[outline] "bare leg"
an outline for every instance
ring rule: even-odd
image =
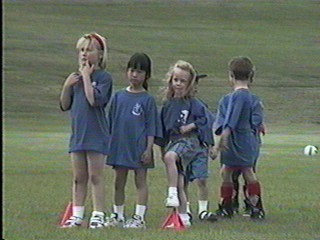
[[[181,174],[179,174],[178,177],[178,194],[180,203],[179,210],[180,213],[183,214],[187,213],[187,208],[186,210],[187,202],[187,197],[184,190],[184,184],[185,180],[183,175]]]
[[[72,201],[74,206],[84,206],[86,197],[87,196],[88,178],[88,169],[85,152],[83,151],[80,151],[76,152],[72,152],[70,153],[72,165],[73,173],[73,184],[72,197]]]
[[[146,206],[148,201],[148,195],[147,176],[147,169],[139,169],[135,170],[135,183],[137,190],[137,204]]]
[[[202,178],[200,179],[196,179],[196,180],[198,187],[198,200],[203,201],[209,200],[208,199],[208,193],[207,180],[206,178]]]
[[[143,221],[147,209],[148,195],[147,175],[147,169],[136,169],[135,172],[135,183],[137,191],[137,203],[135,209],[135,214],[136,216],[140,216]]]
[[[125,199],[125,187],[127,180],[128,170],[126,169],[115,169],[115,174],[114,197],[114,201],[115,205],[120,206],[124,205]]]
[[[241,172],[243,172],[243,176],[245,181],[247,182],[245,183],[250,183],[258,181],[257,180],[257,178],[254,172],[253,168],[246,168]]]
[[[106,156],[101,153],[94,151],[87,151],[87,156],[89,168],[89,176],[91,184],[92,190],[93,210],[95,211],[104,212],[105,208],[104,209],[105,201],[105,185],[104,176],[103,172],[105,164],[105,157]]]
[[[186,208],[187,213],[191,214],[191,209],[189,199],[189,193],[188,189],[189,185],[189,180],[188,182],[187,178],[184,177],[184,191],[187,199]]]
[[[167,175],[168,183],[168,187],[178,187],[178,169],[176,163],[178,157],[177,153],[173,152],[174,151],[170,151],[166,153],[163,160],[165,164]]]
[[[198,188],[198,211],[199,217],[202,212],[208,212],[208,191],[207,182],[207,178],[200,178],[195,180],[197,184]]]
[[[232,177],[233,171],[229,169],[226,165],[222,165],[220,172],[223,184],[224,183],[232,183]]]
[[[233,205],[234,211],[238,213],[239,211],[239,193],[240,183],[239,179],[242,172],[241,170],[238,170],[233,172],[232,177],[234,190],[233,199]]]

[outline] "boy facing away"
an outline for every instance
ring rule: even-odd
[[[216,135],[220,136],[217,145],[211,150],[211,157],[215,158],[220,151],[221,153],[220,157],[222,166],[221,167],[222,184],[220,188],[220,195],[221,199],[219,204],[219,208],[216,212],[218,216],[229,217],[233,215],[232,199],[234,187],[233,188],[232,174],[236,171],[241,171],[246,182],[248,198],[250,206],[250,216],[255,219],[264,218],[264,212],[262,204],[260,184],[256,176],[254,168],[257,157],[258,159],[260,144],[257,135],[258,128],[263,122],[262,108],[261,103],[258,97],[250,92],[249,85],[252,82],[254,73],[254,67],[250,59],[245,57],[234,57],[229,63],[229,80],[233,86],[234,91],[226,95],[220,99],[218,110]]]

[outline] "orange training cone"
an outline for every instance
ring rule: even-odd
[[[177,210],[175,209],[173,209],[173,210],[167,217],[163,223],[161,228],[164,229],[171,229],[180,230],[185,229],[184,225],[181,219]]]
[[[60,227],[62,227],[67,220],[72,216],[72,202],[69,202],[64,211],[62,215],[61,215],[62,217],[60,218],[61,220],[59,224]]]

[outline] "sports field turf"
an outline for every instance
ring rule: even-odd
[[[108,1],[98,0],[56,1],[8,0],[3,3],[4,16],[3,35],[3,115],[3,238],[9,240],[18,239],[135,239],[220,239],[289,240],[320,239],[320,202],[319,184],[320,154],[310,157],[302,155],[303,146],[310,144],[320,146],[320,79],[319,66],[320,6],[319,1],[287,0],[261,1],[240,0],[184,1]],[[182,231],[167,231],[158,229],[168,213],[163,202],[166,195],[165,169],[158,156],[156,168],[149,173],[150,199],[147,221],[148,229],[144,231],[115,229],[96,231],[85,229],[59,229],[56,224],[60,213],[69,200],[72,176],[67,151],[69,132],[69,115],[59,110],[58,100],[62,84],[66,76],[77,69],[76,41],[82,34],[94,31],[108,37],[110,49],[109,70],[114,78],[114,91],[127,85],[124,72],[129,56],[138,51],[146,52],[153,59],[153,75],[150,92],[155,95],[160,106],[161,100],[158,91],[169,65],[180,59],[190,61],[198,71],[209,75],[199,85],[199,97],[207,103],[212,111],[216,110],[218,99],[231,90],[227,80],[227,64],[230,58],[240,55],[250,56],[258,69],[252,91],[260,96],[265,106],[267,134],[264,138],[258,166],[258,176],[262,184],[267,217],[264,222],[254,222],[236,215],[234,219],[210,223],[194,222],[193,228]],[[215,210],[218,198],[219,178],[219,161],[210,162],[210,210]],[[127,187],[127,216],[133,212],[135,191],[130,180]],[[112,187],[113,173],[110,168],[106,168],[108,211],[112,203]],[[196,211],[196,186],[191,184],[190,193],[194,211]],[[88,198],[87,218],[91,210],[91,199]]]

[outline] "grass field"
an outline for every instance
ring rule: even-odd
[[[302,147],[308,144],[320,145],[320,75],[319,71],[320,53],[319,1],[287,0],[261,1],[240,0],[184,1],[112,1],[108,0],[72,1],[7,0],[3,4],[4,15],[3,56],[3,175],[3,239],[122,239],[219,239],[289,240],[320,239],[320,196],[318,184],[320,177],[320,155],[309,157],[302,155]],[[147,217],[148,230],[142,231],[112,229],[99,231],[91,231],[85,228],[74,230],[59,229],[56,225],[60,213],[70,198],[71,172],[67,148],[70,129],[68,115],[59,111],[58,100],[61,86],[66,76],[78,67],[74,45],[80,35],[94,31],[108,37],[110,48],[109,70],[114,78],[114,90],[126,86],[124,71],[128,58],[137,51],[143,51],[150,55],[153,61],[153,75],[150,92],[156,95],[160,105],[161,99],[157,94],[169,65],[180,59],[191,61],[200,72],[210,74],[199,86],[199,95],[215,112],[218,99],[230,90],[227,80],[226,64],[231,57],[241,55],[250,56],[256,64],[257,72],[252,91],[259,95],[265,106],[267,134],[263,139],[263,145],[258,167],[258,176],[262,183],[267,219],[261,223],[253,222],[239,216],[212,224],[195,222],[193,227],[184,231],[166,231],[158,229],[168,212],[163,206],[166,190],[165,170],[158,156],[157,167],[149,173],[150,191],[150,202]],[[219,175],[219,162],[210,162],[210,207],[214,210],[218,199]],[[112,205],[112,169],[106,168],[107,207]],[[127,187],[127,216],[133,212],[135,191],[130,181]],[[191,202],[196,203],[196,186],[190,186]],[[88,198],[87,212],[91,211],[91,199]]]

